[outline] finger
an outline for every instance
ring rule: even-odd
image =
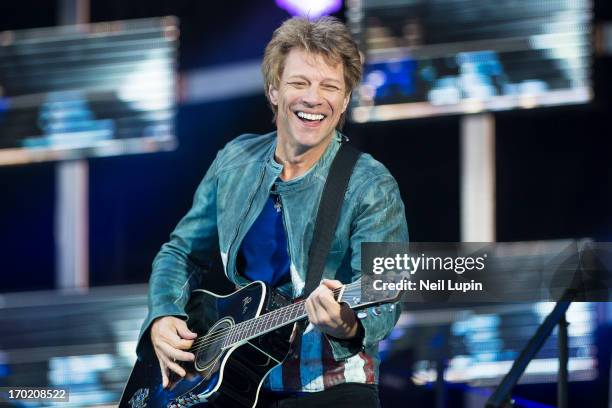
[[[159,361],[162,378],[162,384],[163,388],[167,388],[169,381],[167,373],[167,369],[163,360],[161,358]]]
[[[334,302],[336,302],[335,297],[333,290],[328,287],[322,284],[317,288],[316,292],[316,296],[329,299],[329,301]]]
[[[311,297],[315,306],[323,307],[328,313],[336,309],[337,305],[339,305],[335,299],[331,290],[324,285],[320,285],[313,293]]]
[[[316,298],[317,305],[324,310],[327,315],[332,316],[339,317],[341,309],[340,303],[336,302],[334,298],[328,295],[329,296],[320,296]]]
[[[176,324],[176,328],[179,335],[180,336],[184,339],[189,339],[194,340],[197,336],[197,334],[189,330],[185,322],[181,320]]]
[[[329,289],[321,285],[318,287],[308,296],[307,301],[309,301],[312,307],[314,308],[318,302],[317,299],[318,298],[322,296],[325,296],[326,292],[329,292]]]
[[[333,296],[332,290],[322,283],[313,291],[311,295],[313,294],[318,296],[326,294]]]
[[[321,281],[321,285],[323,285],[329,289],[333,290],[342,287],[343,285],[340,281],[336,280],[324,279]]]
[[[164,329],[160,331],[159,336],[164,342],[171,344],[175,348],[184,349],[188,349],[193,345],[193,340],[189,339],[184,339],[179,336],[178,332],[176,327],[171,326]]]
[[[306,301],[305,305],[309,320],[312,324],[318,324],[318,320],[316,312],[312,304],[312,300],[310,296]]]
[[[176,349],[187,350],[189,350],[192,346],[194,341],[193,340],[189,340],[181,339],[175,336],[175,337],[171,339],[167,339],[166,342]]]
[[[161,349],[166,358],[175,360],[186,361],[194,361],[196,356],[192,353],[185,352],[174,348],[170,345],[166,343],[162,343],[160,346]]]
[[[193,344],[193,340],[188,340],[180,339],[176,334],[170,333],[165,333],[165,335],[161,335],[155,342],[154,344],[158,346],[162,344],[168,344],[177,349],[185,350],[189,350]]]
[[[320,285],[311,295],[313,307],[317,313],[319,320],[324,319],[328,315],[335,310],[336,305],[338,305],[334,298],[331,290],[324,285]]]
[[[168,361],[170,360],[166,361],[166,364],[170,370],[171,370],[180,376],[183,377],[187,374],[186,373],[185,369],[175,362],[173,361]]]
[[[333,322],[331,318],[333,311],[332,307],[324,304],[324,297],[315,297],[313,300],[313,307],[318,316],[319,324],[328,325]]]

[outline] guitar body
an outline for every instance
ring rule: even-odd
[[[158,361],[149,342],[133,369],[122,396],[119,406],[123,408],[168,407],[172,408],[197,406],[202,407],[254,407],[263,381],[269,371],[284,360],[290,349],[290,337],[295,324],[290,324],[234,346],[223,348],[224,334],[233,326],[289,304],[282,296],[268,290],[262,282],[256,281],[228,296],[220,296],[204,290],[194,290],[186,309],[188,315],[187,326],[198,335],[192,351],[196,357],[195,362],[181,363],[187,374],[184,378],[174,375],[170,377],[170,385],[166,390],[162,386],[162,379]]]

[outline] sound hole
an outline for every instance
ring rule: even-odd
[[[222,353],[222,348],[226,333],[226,331],[233,326],[233,320],[230,318],[226,318],[217,322],[202,339],[196,353],[195,366],[198,371],[208,370],[215,364]]]

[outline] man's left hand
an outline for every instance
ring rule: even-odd
[[[323,332],[333,337],[340,339],[351,339],[358,333],[359,324],[354,312],[346,303],[338,303],[335,299],[332,291],[341,287],[342,283],[336,280],[330,280],[324,279],[320,285],[313,291],[305,301],[305,305],[308,316],[310,322],[316,326]]]

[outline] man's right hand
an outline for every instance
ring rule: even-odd
[[[182,377],[186,376],[186,371],[176,361],[194,361],[196,356],[192,353],[184,351],[190,349],[197,335],[188,329],[186,323],[182,319],[172,316],[159,317],[154,321],[151,327],[151,340],[160,365],[162,376],[163,387],[166,388],[169,384],[169,369]]]

